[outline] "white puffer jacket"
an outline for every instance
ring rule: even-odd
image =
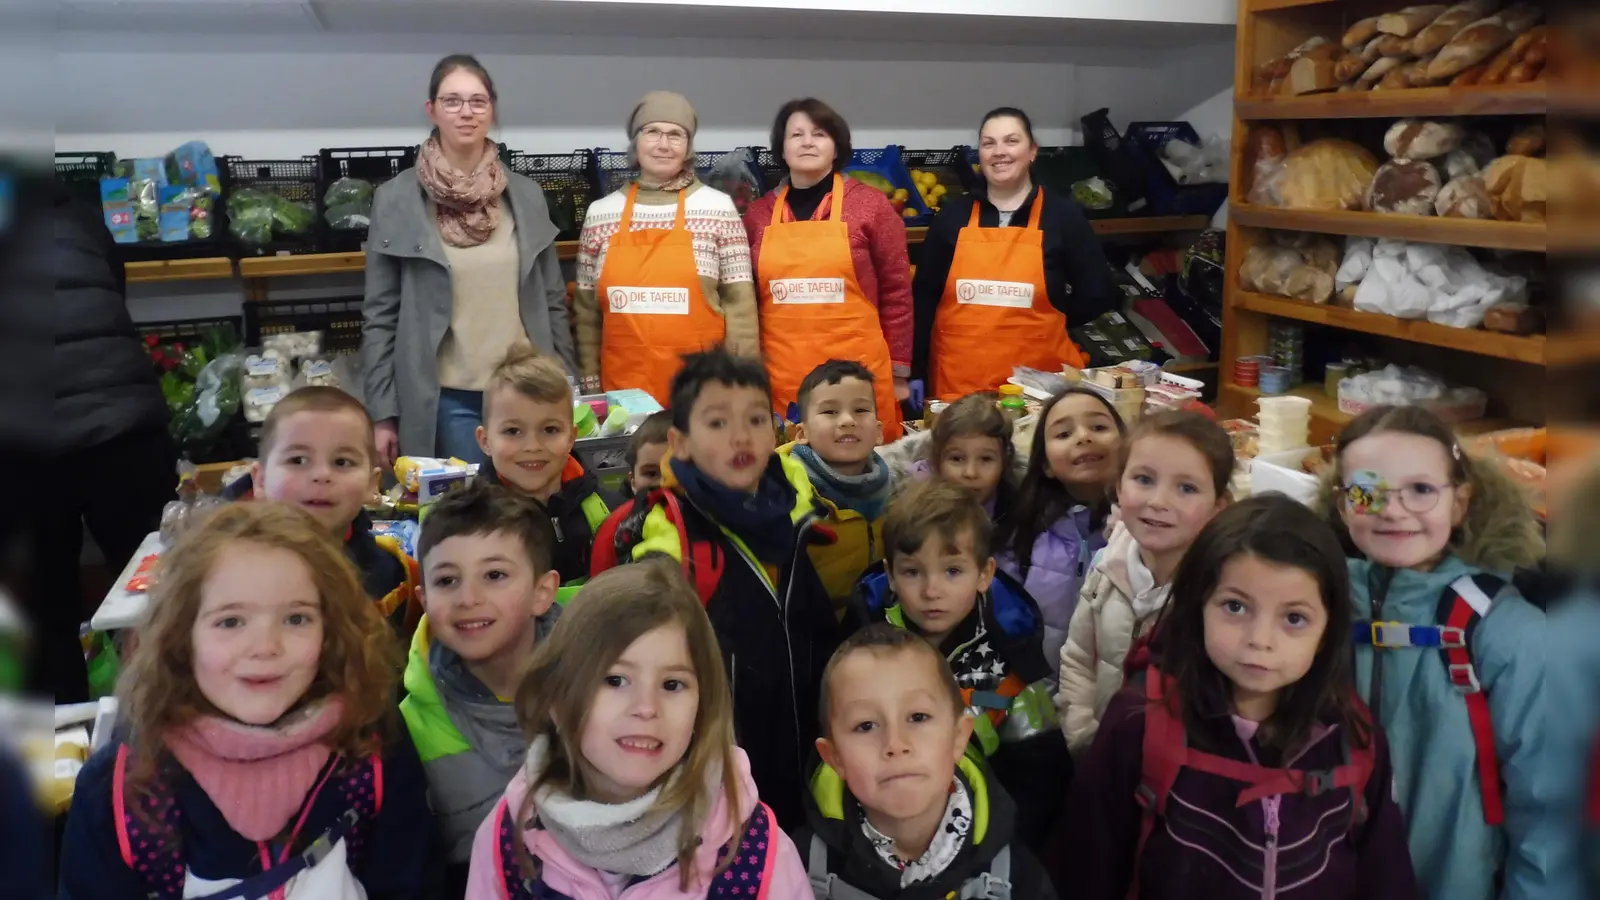
[[[1140,557],[1138,545],[1124,525],[1117,522],[1105,548],[1095,557],[1080,593],[1060,655],[1058,713],[1070,750],[1077,755],[1093,742],[1106,706],[1123,684],[1123,664],[1134,639],[1149,630],[1167,600],[1171,584],[1158,586]]]

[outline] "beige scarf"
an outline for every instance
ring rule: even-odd
[[[454,168],[445,157],[437,136],[431,136],[420,148],[417,169],[419,182],[436,204],[438,225],[444,242],[455,247],[471,247],[487,242],[498,226],[500,215],[500,198],[507,186],[507,176],[498,156],[498,147],[488,140],[482,160],[471,173],[464,173]]]

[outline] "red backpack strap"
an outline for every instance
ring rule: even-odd
[[[1167,799],[1181,769],[1187,752],[1186,734],[1180,720],[1171,713],[1166,697],[1166,679],[1159,669],[1152,666],[1145,671],[1145,727],[1142,745],[1141,781],[1134,797],[1143,810],[1128,896],[1129,900],[1136,900],[1139,895],[1139,871],[1140,859],[1158,818],[1165,813]]]
[[[633,549],[641,540],[644,523],[651,510],[659,505],[668,522],[674,526],[679,536],[679,560],[685,574],[694,586],[703,604],[708,603],[718,588],[724,567],[724,555],[714,541],[690,539],[681,501],[674,491],[657,488],[618,507],[597,532],[591,557],[591,577],[620,564],[631,562]]]
[[[590,578],[618,565],[619,549],[619,530],[634,514],[636,500],[630,499],[619,506],[607,517],[595,534],[592,544],[590,564]]]
[[[660,490],[651,495],[653,500],[659,494],[668,521],[676,527],[680,541],[680,559],[686,576],[694,586],[703,605],[708,605],[717,591],[724,568],[725,556],[713,540],[692,540],[689,536],[681,502],[673,491]]]
[[[1487,693],[1481,684],[1471,656],[1471,646],[1476,627],[1490,611],[1493,597],[1505,583],[1494,576],[1463,576],[1451,584],[1440,599],[1438,620],[1441,624],[1442,651],[1451,683],[1464,696],[1476,752],[1485,823],[1498,826],[1504,823],[1504,808],[1499,765]]]

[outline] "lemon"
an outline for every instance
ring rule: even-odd
[[[948,192],[946,187],[941,184],[937,184],[932,188],[930,189],[930,193],[936,198],[945,196]]]

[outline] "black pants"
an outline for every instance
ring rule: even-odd
[[[83,608],[80,562],[84,525],[102,552],[110,572],[119,574],[146,535],[158,528],[164,504],[175,498],[177,449],[164,426],[123,435],[93,447],[66,452],[54,461],[53,493],[43,505],[44,513],[36,559],[35,590],[30,591],[31,616],[38,635],[30,673],[32,690],[53,692],[58,704],[88,700],[87,672],[78,636],[80,625],[92,611]]]

